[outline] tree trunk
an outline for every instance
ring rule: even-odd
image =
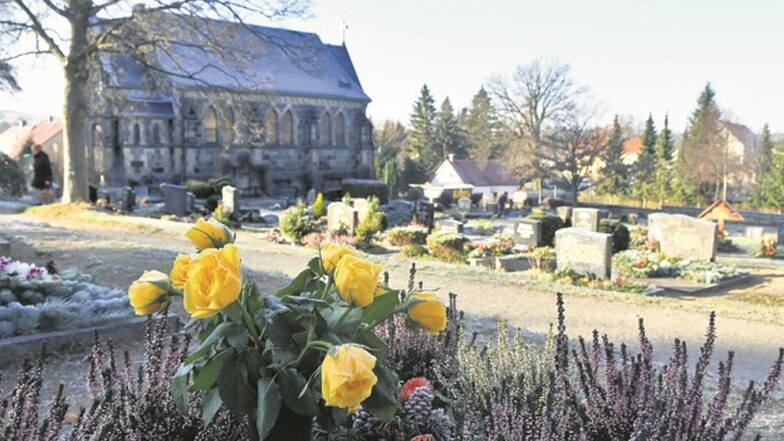
[[[78,7],[83,5],[74,5],[71,10],[71,43],[67,60],[64,65],[65,83],[64,94],[65,92],[63,122],[64,129],[63,142],[63,190],[62,203],[68,203],[89,200],[88,176],[88,168],[86,151],[85,134],[89,100],[87,94],[88,66],[88,8]]]

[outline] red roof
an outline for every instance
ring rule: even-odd
[[[639,155],[642,148],[642,139],[638,136],[630,138],[624,142],[622,147],[624,155]]]
[[[9,157],[16,158],[20,154],[25,143],[28,139],[32,139],[34,144],[42,144],[42,145],[50,140],[62,131],[63,127],[62,123],[46,121],[38,124],[31,130],[27,136],[20,139],[12,148]]]
[[[474,160],[454,160],[450,161],[460,178],[465,183],[477,186],[517,185],[519,185],[519,179],[515,178],[509,171],[505,170],[502,162],[495,160],[480,161]]]

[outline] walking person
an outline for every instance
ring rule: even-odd
[[[39,144],[34,144],[31,149],[34,157],[33,170],[33,179],[31,184],[33,201],[33,205],[40,205],[43,203],[51,203],[53,198],[51,192],[52,170],[48,155],[42,151],[42,146]]]

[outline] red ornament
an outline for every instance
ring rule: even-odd
[[[423,377],[416,377],[407,381],[403,386],[401,390],[399,395],[399,399],[401,403],[405,403],[413,392],[419,387],[427,387],[430,392],[434,394],[434,389],[432,385],[429,380]]]
[[[410,441],[434,441],[434,439],[433,435],[429,434],[426,434],[422,435],[418,435],[411,438]]]

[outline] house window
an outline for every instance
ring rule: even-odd
[[[281,144],[289,145],[294,143],[294,126],[293,115],[290,110],[284,114],[282,122],[281,135]]]
[[[321,120],[321,145],[327,145],[331,144],[331,138],[332,126],[331,117],[329,113],[324,113]]]
[[[276,144],[278,140],[278,120],[277,113],[273,110],[269,110],[266,115],[265,122],[266,140],[267,144]]]
[[[158,124],[154,124],[153,127],[152,136],[153,144],[157,146],[161,143],[160,127]]]
[[[206,112],[202,120],[202,124],[204,137],[203,139],[205,143],[218,143],[217,122],[217,117],[216,112],[214,108],[210,107]]]
[[[335,133],[336,143],[339,145],[345,145],[345,119],[342,113],[337,115],[335,123]]]
[[[141,143],[141,134],[140,127],[138,123],[137,123],[133,125],[133,133],[132,144],[135,145],[140,145]]]
[[[235,117],[233,109],[227,109],[224,115],[222,131],[221,130],[222,141],[226,144],[231,144],[234,142],[235,122]]]

